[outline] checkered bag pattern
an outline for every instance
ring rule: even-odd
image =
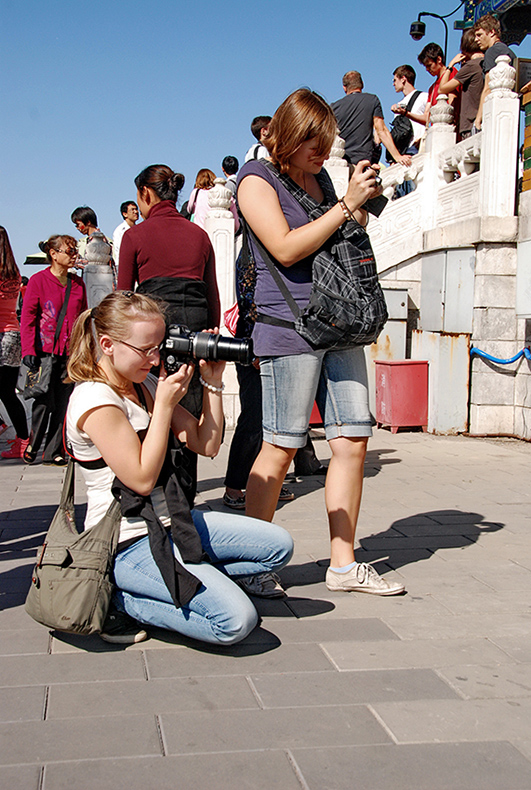
[[[355,221],[348,221],[337,231],[315,255],[312,268],[312,290],[308,305],[295,320],[295,330],[315,349],[331,349],[370,344],[376,341],[388,317],[385,300],[378,278],[375,260],[369,237],[365,229]],[[278,173],[274,167],[268,163],[268,167],[280,180],[288,191],[296,198],[311,220],[316,219],[338,202],[331,181],[324,168],[317,177],[325,196],[325,202],[319,205],[287,175]]]

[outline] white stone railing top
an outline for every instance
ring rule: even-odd
[[[216,218],[232,218],[232,214],[230,208],[232,193],[230,189],[225,186],[226,180],[223,178],[216,178],[213,187],[208,190],[208,201],[210,208],[208,216]]]

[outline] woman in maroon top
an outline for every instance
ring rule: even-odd
[[[184,176],[165,165],[152,165],[143,170],[135,179],[138,206],[144,222],[129,229],[122,239],[118,280],[118,290],[133,290],[137,284],[137,292],[161,298],[168,304],[167,317],[170,324],[186,325],[193,332],[220,327],[220,303],[216,276],[214,251],[206,232],[180,215],[176,207],[177,196],[184,184]],[[203,394],[197,369],[187,392],[180,404],[197,418],[201,415]],[[187,493],[190,503],[195,495],[197,457],[190,453],[188,457],[191,482]]]
[[[78,275],[68,273],[77,255],[76,239],[68,235],[55,235],[39,245],[42,251],[46,253],[50,266],[32,276],[29,281],[24,298],[21,320],[21,335],[23,362],[31,369],[38,369],[42,357],[54,354],[50,386],[48,392],[34,399],[32,410],[32,426],[28,444],[23,454],[24,460],[29,464],[35,460],[46,432],[47,436],[43,454],[43,464],[63,466],[65,462],[62,429],[68,401],[73,385],[64,383],[70,334],[78,317],[87,307],[85,285]],[[66,297],[69,277],[71,282],[66,312],[58,338],[54,343],[58,319]]]

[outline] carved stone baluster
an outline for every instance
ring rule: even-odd
[[[490,92],[484,103],[482,126],[482,148],[480,174],[479,202],[480,214],[486,216],[505,217],[514,215],[517,165],[519,105],[518,95],[513,91],[515,80],[515,69],[510,66],[509,56],[501,55],[496,60],[496,65],[489,73],[489,82]]]

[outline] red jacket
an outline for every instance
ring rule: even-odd
[[[87,307],[86,293],[84,283],[78,275],[71,273],[72,283],[66,314],[57,345],[52,349],[58,319],[65,297],[66,289],[52,272],[49,267],[33,275],[29,280],[24,298],[21,319],[21,333],[22,355],[40,356],[42,352],[49,353],[64,354],[68,352],[69,339],[76,319]]]

